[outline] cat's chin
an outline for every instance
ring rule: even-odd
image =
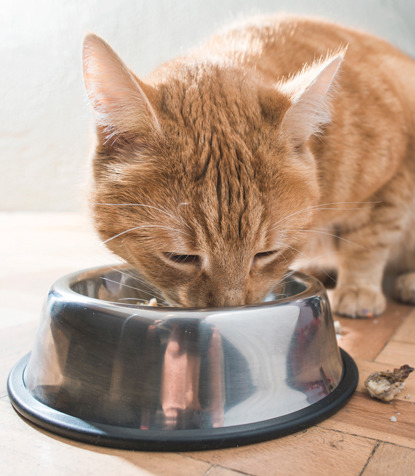
[[[200,281],[194,278],[192,282],[175,286],[172,284],[166,288],[160,285],[159,289],[168,305],[173,307],[206,309],[211,308],[226,308],[259,305],[271,299],[277,299],[280,294],[285,292],[280,288],[286,274],[281,269],[277,276],[274,275],[272,279],[256,279],[246,280],[244,284],[239,287],[230,287],[228,282],[218,286],[217,281],[213,280],[209,283]]]
[[[182,301],[175,300],[165,296],[165,299],[169,306],[173,307],[190,308],[206,309],[211,308],[222,308],[239,307],[243,306],[260,304],[266,301],[267,296],[269,293],[265,294],[267,295],[262,296],[255,300],[251,299],[241,299],[238,301],[228,302],[224,302],[219,299],[214,303],[199,298],[198,300],[192,301],[188,300]]]

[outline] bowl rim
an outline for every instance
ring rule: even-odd
[[[63,437],[94,445],[133,450],[152,451],[188,451],[218,449],[256,443],[294,433],[312,426],[324,420],[335,413],[344,406],[356,390],[359,378],[359,372],[356,364],[351,356],[339,347],[343,365],[343,372],[340,382],[334,390],[322,399],[302,409],[274,418],[251,423],[218,428],[174,430],[170,432],[163,430],[144,430],[113,425],[108,425],[81,419],[59,411],[42,403],[34,397],[25,385],[23,376],[31,353],[27,354],[17,362],[10,372],[7,383],[8,394],[13,407],[23,417],[41,428]]]
[[[132,269],[133,267],[127,264],[111,265],[98,266],[84,269],[64,275],[55,281],[48,292],[56,292],[72,301],[87,303],[91,306],[108,309],[125,309],[140,309],[144,311],[161,312],[168,312],[174,314],[192,313],[194,318],[194,312],[213,313],[219,313],[235,311],[252,310],[266,307],[270,308],[294,302],[303,301],[318,297],[326,296],[326,291],[324,286],[316,277],[297,271],[293,271],[289,276],[301,282],[305,285],[305,289],[297,294],[280,299],[261,302],[262,303],[223,307],[188,307],[166,306],[154,306],[138,305],[96,298],[82,294],[74,290],[73,286],[80,282],[93,276],[100,271],[104,274],[106,272],[116,272],[125,269]]]

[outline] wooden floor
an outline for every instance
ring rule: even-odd
[[[362,382],[371,371],[392,369],[403,364],[415,365],[415,310],[410,307],[390,303],[385,315],[371,320],[340,319],[343,329],[339,343],[355,360],[360,370],[361,380],[357,392],[343,409],[327,420],[305,431],[283,438],[259,444],[232,449],[189,453],[149,453],[107,449],[74,442],[43,431],[22,420],[11,407],[6,390],[7,375],[14,364],[31,349],[42,303],[50,284],[63,274],[83,268],[115,262],[115,258],[100,245],[84,216],[68,213],[64,214],[0,214],[0,453],[0,475],[27,475],[176,475],[180,476],[293,475],[415,475],[415,375],[410,376],[402,393],[390,404],[375,401],[366,394]]]

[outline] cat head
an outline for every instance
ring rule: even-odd
[[[94,35],[87,35],[84,45],[84,77],[88,96],[96,116],[98,144],[94,160],[94,188],[92,198],[96,228],[109,248],[137,268],[173,305],[201,307],[239,305],[260,302],[283,277],[307,237],[306,232],[320,195],[315,161],[308,146],[310,138],[329,122],[328,101],[333,81],[342,59],[342,54],[332,56],[305,69],[286,81],[275,84],[265,84],[255,72],[239,68],[231,62],[194,57],[179,59],[162,66],[145,83],[137,78],[102,39]]]

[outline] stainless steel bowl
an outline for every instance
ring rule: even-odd
[[[47,298],[33,351],[16,365],[9,376],[8,389],[13,406],[25,417],[44,428],[67,437],[102,445],[151,450],[184,450],[223,447],[250,443],[290,433],[311,425],[335,412],[351,396],[357,385],[358,373],[353,360],[338,348],[331,312],[325,290],[319,281],[299,273],[294,274],[260,304],[228,308],[202,309],[140,306],[136,303],[155,294],[135,270],[108,268],[88,270],[61,278],[52,287]]]

